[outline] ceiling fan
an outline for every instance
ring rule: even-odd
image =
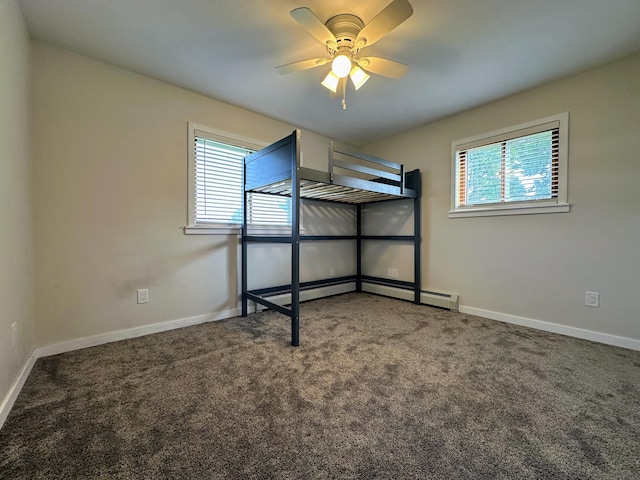
[[[331,69],[321,84],[333,93],[342,95],[342,109],[346,109],[345,95],[347,82],[346,77],[350,78],[357,91],[370,77],[369,73],[376,74],[395,79],[402,77],[409,68],[404,64],[375,56],[361,56],[360,52],[364,48],[372,45],[410,17],[413,13],[413,9],[408,0],[393,0],[366,25],[359,17],[351,14],[340,14],[332,17],[324,23],[307,7],[296,8],[290,12],[291,16],[326,47],[326,57],[314,58],[274,67],[278,74],[286,74],[325,65],[331,61]]]

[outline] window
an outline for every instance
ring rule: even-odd
[[[243,221],[243,169],[245,156],[265,146],[256,141],[219,132],[189,123],[189,226],[185,229],[185,233],[237,233]],[[248,224],[259,228],[291,225],[290,198],[255,193],[249,195],[247,204]]]
[[[452,142],[452,194],[450,218],[478,216],[568,212],[570,207],[567,201],[568,112],[555,116],[474,137]]]

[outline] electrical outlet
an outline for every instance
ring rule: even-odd
[[[141,289],[137,290],[137,303],[139,304],[148,303],[149,301],[149,293],[148,289]]]
[[[335,276],[335,267],[331,266],[329,269],[329,276]]]
[[[585,292],[585,304],[586,306],[595,307],[599,307],[599,293],[597,292],[587,292],[589,291]]]
[[[387,272],[387,276],[391,278],[397,278],[398,276],[398,269],[394,268],[389,268]]]
[[[17,323],[16,324],[15,322],[11,324],[12,334],[12,347],[16,347],[15,346],[17,343],[18,332]]]

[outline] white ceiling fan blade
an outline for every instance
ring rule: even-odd
[[[413,9],[408,0],[394,0],[373,18],[359,33],[355,43],[360,48],[372,45],[407,19],[413,14]]]
[[[317,16],[307,7],[303,7],[292,10],[289,14],[313,36],[323,44],[327,44],[327,42],[337,43],[336,38],[332,32],[327,28],[323,22],[319,20]]]
[[[312,68],[319,66],[324,65],[331,60],[328,58],[315,58],[291,63],[275,67],[276,72],[279,74],[286,74],[290,73],[304,70]]]
[[[356,60],[358,65],[369,72],[390,78],[399,79],[408,71],[408,66],[404,64],[378,57],[366,57],[364,58],[360,58]]]

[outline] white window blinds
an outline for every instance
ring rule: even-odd
[[[242,223],[243,193],[242,183],[243,175],[243,159],[250,151],[246,149],[225,144],[201,137],[195,136],[195,159],[196,189],[195,193],[196,223],[201,224],[213,223],[230,224],[237,224]]]
[[[251,154],[253,150],[224,142],[216,141],[196,132],[194,136],[195,186],[195,225],[216,224],[237,225],[242,223],[243,197],[243,165],[245,156]],[[290,198],[261,194],[251,194],[248,199],[247,223],[254,225],[291,225]]]
[[[554,199],[558,196],[558,163],[559,127],[555,126],[545,130],[504,139],[496,142],[459,149],[456,153],[456,207],[461,207],[514,202],[527,202]]]

